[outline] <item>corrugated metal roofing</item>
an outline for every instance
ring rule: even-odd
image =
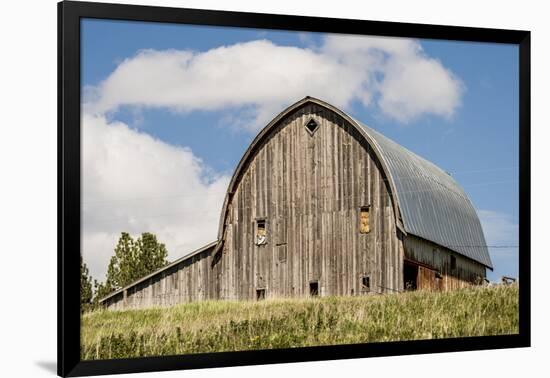
[[[360,122],[356,121],[375,142],[389,171],[390,178],[394,183],[399,206],[405,231],[448,248],[458,253],[492,268],[491,261],[479,218],[471,202],[462,188],[450,175],[434,164],[417,155]]]
[[[492,269],[492,265],[479,219],[471,202],[464,191],[452,177],[432,163],[422,158],[353,118],[333,105],[312,97],[307,96],[291,105],[274,118],[255,138],[241,159],[233,175],[225,198],[219,223],[218,240],[223,238],[225,216],[229,199],[240,173],[256,147],[284,117],[307,103],[313,103],[329,109],[347,120],[371,143],[377,144],[374,148],[390,178],[390,185],[397,198],[396,210],[400,210],[405,231],[448,248]]]
[[[228,199],[239,173],[254,147],[285,115],[308,102],[316,103],[329,109],[349,120],[371,142],[376,144],[375,148],[382,159],[397,199],[405,231],[450,249],[492,269],[492,265],[479,218],[471,202],[462,188],[452,177],[440,168],[358,121],[328,103],[308,96],[292,105],[282,112],[259,133],[246,151],[234,173],[223,205],[218,233],[220,241],[223,235],[224,217],[227,210]],[[101,302],[205,250],[221,246],[217,240],[178,259],[170,264],[101,299]]]

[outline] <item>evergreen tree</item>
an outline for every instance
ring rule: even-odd
[[[104,297],[111,293],[111,292],[115,290],[106,282],[105,283],[101,283],[96,280],[94,280],[94,295],[92,303],[92,308],[96,309],[99,308],[99,300]]]
[[[151,273],[168,264],[167,257],[167,251],[165,245],[158,242],[156,236],[150,233],[143,233],[136,241],[127,233],[123,231],[118,241],[108,267],[107,275],[105,283],[96,283],[95,288],[97,300],[107,295],[111,292],[119,289],[142,277]]]
[[[127,284],[135,280],[151,273],[168,264],[167,258],[168,254],[164,244],[159,243],[155,235],[150,233],[143,233],[140,238],[137,239],[136,244],[136,248],[138,252],[138,257],[134,275]]]
[[[89,274],[89,271],[86,265],[83,261],[82,256],[80,256],[80,269],[81,273],[80,290],[80,306],[82,312],[86,311],[90,308],[92,301],[92,278]]]

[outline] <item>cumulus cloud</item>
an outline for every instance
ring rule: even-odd
[[[97,85],[83,88],[82,145],[82,254],[94,277],[103,280],[109,259],[121,231],[126,231],[135,236],[147,231],[155,233],[167,246],[170,259],[175,259],[215,239],[220,212],[229,177],[212,171],[189,147],[171,145],[120,122],[111,120],[120,107],[127,106],[139,116],[141,108],[156,108],[185,113],[196,111],[223,111],[220,118],[225,125],[254,132],[262,127],[286,106],[307,95],[318,97],[346,110],[355,102],[376,109],[386,116],[404,123],[426,114],[450,118],[459,106],[463,87],[459,79],[440,62],[426,55],[417,41],[407,39],[342,36],[329,35],[318,46],[311,40],[305,48],[278,45],[268,40],[259,40],[219,47],[204,51],[172,50],[143,50],[119,63],[115,70]]]
[[[494,268],[494,272],[489,274],[490,279],[497,280],[503,275],[517,277],[518,273],[519,251],[517,247],[519,238],[519,227],[517,221],[507,214],[490,210],[477,210],[485,236],[493,264]],[[506,246],[506,248],[495,248],[490,246]]]
[[[328,35],[320,45],[304,48],[277,45],[268,40],[259,40],[218,47],[202,52],[183,50],[143,50],[121,62],[107,78],[95,87],[87,88],[85,109],[89,112],[102,114],[126,105],[141,107],[167,108],[177,112],[230,110],[246,108],[248,117],[239,121],[237,126],[255,130],[261,127],[285,106],[307,95],[321,98],[347,110],[354,100],[366,106],[375,105],[384,115],[405,123],[425,114],[451,117],[459,106],[464,87],[460,80],[439,61],[426,55],[417,41],[409,39]]]
[[[108,262],[121,231],[137,236],[143,232],[152,232],[167,245],[170,260],[177,258],[215,239],[220,211],[229,177],[214,173],[188,148],[171,145],[136,130],[121,122],[108,122],[105,117],[84,114],[82,120],[82,249],[84,261],[88,264],[92,275],[103,280]]]

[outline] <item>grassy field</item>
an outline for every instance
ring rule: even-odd
[[[268,300],[257,302],[212,301],[180,305],[168,308],[156,308],[144,310],[112,311],[101,311],[85,314],[82,320],[82,334],[81,357],[85,359],[102,359],[277,348],[405,340],[505,334],[518,333],[518,286],[499,287],[466,289],[443,293],[421,292],[376,296]]]

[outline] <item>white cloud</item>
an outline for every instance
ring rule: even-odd
[[[328,35],[320,46],[304,48],[277,45],[266,39],[219,47],[203,52],[172,50],[144,50],[120,63],[112,73],[96,87],[87,89],[85,106],[88,112],[103,113],[115,110],[123,105],[167,108],[175,111],[252,109],[247,118],[236,125],[254,130],[263,126],[285,106],[307,95],[317,97],[347,109],[354,100],[366,106],[375,104],[381,112],[390,117],[405,123],[425,114],[451,117],[460,104],[463,84],[437,60],[427,56],[419,43],[413,40],[397,38],[363,37]]]
[[[187,148],[170,145],[135,130],[120,122],[108,122],[104,117],[85,114],[82,119],[82,243],[83,257],[94,277],[103,280],[108,262],[121,231],[126,231],[136,236],[144,232],[151,232],[157,235],[158,239],[166,244],[169,252],[169,259],[175,259],[215,239],[221,206],[229,178],[223,175],[216,175]]]
[[[116,121],[108,121],[106,115],[122,106],[130,106],[138,125],[142,108],[160,108],[178,112],[207,111],[223,111],[222,121],[233,127],[254,131],[263,126],[286,106],[307,95],[318,97],[345,109],[354,101],[376,108],[389,117],[405,123],[427,113],[450,118],[460,103],[462,84],[439,62],[426,56],[418,42],[404,39],[327,36],[319,46],[310,44],[305,48],[277,45],[265,39],[215,48],[204,52],[169,50],[143,50],[119,63],[116,69],[98,86],[84,88],[84,102],[82,124],[82,242],[83,256],[95,278],[103,280],[109,259],[121,231],[126,231],[135,236],[147,231],[155,233],[167,246],[170,259],[175,259],[216,238],[219,216],[229,177],[212,171],[188,148],[171,145]]]
[[[426,55],[418,42],[414,40],[399,38],[348,36],[344,37],[332,35],[326,38],[322,51],[328,56],[337,57],[343,64],[343,69],[350,69],[357,73],[356,77],[360,79],[363,84],[363,91],[355,94],[366,106],[374,95],[378,98],[377,103],[383,113],[405,123],[424,114],[432,114],[449,118],[453,115],[461,100],[461,96],[465,88],[462,82],[449,70],[444,67],[441,62]]]

